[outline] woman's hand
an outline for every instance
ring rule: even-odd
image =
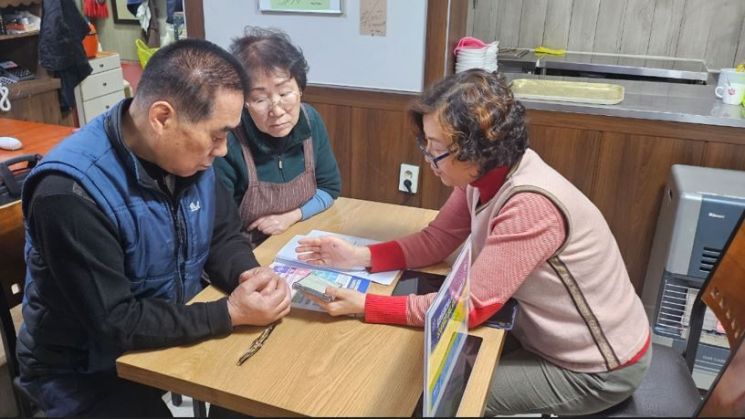
[[[370,266],[370,251],[368,247],[364,246],[356,246],[342,239],[331,236],[326,236],[317,238],[306,238],[299,241],[296,250],[299,260],[304,261],[312,265],[323,266],[329,266],[343,269],[358,268],[358,269],[365,268]]]
[[[366,295],[355,290],[345,288],[327,287],[324,293],[335,298],[330,302],[326,302],[315,297],[309,294],[305,294],[308,298],[321,307],[325,311],[332,316],[364,314],[365,301]]]
[[[283,233],[294,224],[302,219],[302,213],[299,208],[285,213],[268,215],[259,218],[249,225],[248,230],[257,229],[263,233],[269,235],[275,235]]]

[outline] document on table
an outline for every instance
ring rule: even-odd
[[[344,274],[355,278],[368,280],[385,285],[391,285],[400,272],[400,270],[375,273],[371,273],[362,267],[350,269],[340,269],[329,267],[321,267],[305,263],[304,261],[298,260],[296,250],[299,240],[306,238],[312,238],[326,236],[333,236],[341,238],[357,246],[363,246],[378,243],[378,241],[364,238],[317,230],[313,230],[306,235],[296,235],[281,248],[275,257],[275,261],[287,265],[309,268],[316,270],[330,271]]]

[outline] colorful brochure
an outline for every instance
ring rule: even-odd
[[[343,239],[355,245],[362,246],[378,243],[378,241],[352,236],[316,230],[312,230],[308,235],[296,235],[286,244],[280,249],[275,258],[275,261],[287,265],[303,267],[318,270],[331,271],[366,280],[386,285],[391,285],[401,271],[400,270],[375,273],[368,272],[364,267],[360,267],[352,269],[340,269],[328,267],[321,267],[307,264],[304,261],[298,260],[296,250],[298,246],[298,241],[304,238],[309,237],[336,236]]]
[[[308,268],[289,265],[279,262],[275,262],[269,266],[279,275],[286,280],[292,291],[292,306],[296,308],[317,311],[323,311],[318,305],[313,302],[302,292],[293,288],[293,283],[302,279],[313,273],[316,280],[322,280],[328,283],[328,286],[353,289],[366,294],[370,281],[335,272]]]

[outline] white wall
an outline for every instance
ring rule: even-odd
[[[423,86],[426,27],[426,0],[387,0],[387,25],[386,36],[376,37],[360,35],[359,20],[359,0],[342,0],[342,16],[331,16],[327,15],[262,13],[258,11],[257,0],[204,0],[205,38],[228,49],[232,39],[241,35],[246,25],[280,28],[287,32],[295,43],[301,47],[310,67],[308,78],[310,83],[316,84],[414,92],[420,92]]]

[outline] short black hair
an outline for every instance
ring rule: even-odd
[[[184,117],[193,122],[199,122],[212,116],[213,105],[217,92],[222,89],[240,92],[245,98],[248,93],[248,81],[240,63],[224,49],[208,41],[197,39],[184,39],[161,48],[149,59],[137,87],[135,96],[147,106],[158,100],[166,100]]]
[[[260,73],[270,73],[277,70],[286,71],[296,80],[301,91],[304,91],[307,85],[307,74],[309,67],[301,49],[293,44],[287,34],[280,29],[255,27],[247,26],[244,32],[244,36],[233,39],[230,49],[233,55],[242,63],[249,78],[249,88],[252,84],[252,75]]]
[[[520,160],[529,144],[527,127],[525,121],[525,108],[513,95],[508,84],[502,75],[478,69],[473,69],[451,75],[432,86],[409,107],[409,116],[415,128],[417,137],[423,139],[423,115],[428,114],[434,115],[444,134],[451,138],[453,143],[451,151],[459,161],[470,161],[478,164],[480,176],[496,167],[503,166],[510,167]]]

